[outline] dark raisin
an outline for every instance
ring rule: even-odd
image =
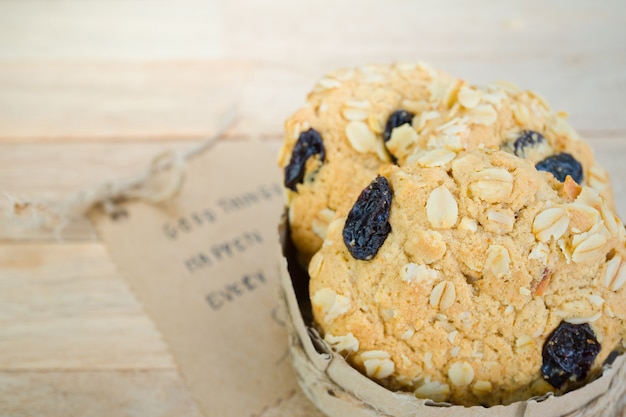
[[[343,239],[346,246],[353,257],[360,260],[368,260],[375,256],[391,231],[391,226],[388,221],[389,220],[392,192],[388,180],[382,176],[377,176],[361,193],[349,213],[343,229]]]
[[[519,138],[514,141],[513,146],[513,153],[517,156],[521,158],[526,158],[526,151],[530,148],[534,148],[546,142],[546,138],[540,133],[535,131],[529,130],[523,130]]]
[[[323,162],[325,158],[325,149],[321,135],[313,128],[301,133],[293,149],[289,164],[284,168],[284,185],[294,191],[296,191],[296,185],[303,182],[306,162],[311,156],[318,155],[320,161]]]
[[[544,378],[556,388],[560,388],[568,380],[580,381],[586,377],[595,359],[600,352],[601,347],[588,323],[580,324],[573,324],[563,321],[549,336],[544,344],[542,353],[543,363],[541,369]]]
[[[564,182],[567,176],[571,176],[574,181],[579,184],[582,184],[583,178],[583,170],[581,164],[571,155],[567,153],[559,153],[548,157],[536,164],[536,170],[551,172],[558,181]]]
[[[392,131],[397,127],[401,126],[405,124],[411,124],[414,114],[405,110],[397,110],[391,114],[387,120],[384,132],[384,141],[387,142],[391,137]]]

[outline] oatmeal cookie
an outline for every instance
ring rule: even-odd
[[[324,242],[309,263],[309,288],[315,322],[326,341],[362,373],[393,390],[411,391],[418,397],[464,405],[506,404],[549,392],[564,393],[598,375],[605,360],[615,350],[621,350],[626,333],[626,267],[626,241],[624,227],[598,191],[567,176],[564,182],[536,168],[534,162],[498,147],[469,150],[441,147],[422,152],[415,163],[399,165],[387,164],[370,176],[368,184],[337,212],[327,228]]]
[[[563,182],[568,175],[577,183],[595,188],[612,205],[611,190],[606,172],[598,166],[588,145],[568,123],[564,113],[552,111],[544,100],[533,91],[525,91],[507,83],[477,86],[422,64],[397,64],[393,65],[374,65],[335,71],[321,78],[307,98],[307,104],[285,122],[285,139],[277,160],[285,172],[285,186],[292,237],[305,265],[320,247],[325,236],[327,227],[335,212],[354,199],[380,167],[388,165],[412,166],[429,157],[427,152],[438,148],[443,153],[487,147],[496,147],[528,160],[538,169],[551,174]]]

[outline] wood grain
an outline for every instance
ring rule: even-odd
[[[555,109],[568,111],[571,123],[592,143],[598,159],[611,172],[619,214],[626,219],[625,165],[621,160],[626,151],[626,120],[623,116],[626,91],[626,9],[621,1],[462,1],[320,1],[186,0],[182,2],[126,0],[0,0],[0,190],[15,196],[53,201],[109,180],[134,174],[159,152],[187,147],[212,134],[226,110],[235,104],[239,118],[228,139],[258,137],[277,145],[283,121],[302,101],[320,74],[337,67],[379,62],[422,60],[477,84],[506,79],[541,93]],[[60,235],[51,230],[25,228],[7,214],[5,196],[0,193],[0,416],[197,416],[201,414],[177,372],[172,357],[123,278],[117,272],[88,220],[72,219]],[[296,388],[292,396],[261,415],[265,416],[321,416]]]
[[[99,243],[33,244],[13,244],[0,244],[0,289],[0,371],[15,370],[107,370],[176,369],[172,358],[155,327],[133,295],[125,280],[118,274],[103,245]]]
[[[54,227],[40,227],[42,223],[33,220],[33,211],[26,211],[17,217],[11,208],[11,201],[27,201],[52,202],[67,199],[76,194],[108,182],[129,178],[140,174],[146,169],[153,158],[164,153],[188,150],[198,145],[199,141],[169,140],[141,140],[132,142],[104,141],[70,142],[60,141],[25,141],[9,144],[0,142],[0,192],[0,240],[39,241],[45,240],[64,241],[97,240],[96,233],[91,223],[83,217],[69,218],[67,224],[60,231]],[[280,141],[275,137],[265,141],[272,151],[277,151]],[[227,140],[251,140],[250,138],[232,137]]]
[[[583,132],[626,132],[621,103],[626,91],[626,45],[621,41],[626,35],[623,23],[626,12],[619,1],[591,2],[543,2],[505,3],[485,1],[479,6],[459,0],[449,2],[368,2],[358,8],[347,2],[325,1],[292,5],[277,0],[270,4],[239,0],[226,4],[215,1],[187,1],[182,8],[166,2],[151,3],[140,0],[117,2],[62,0],[50,2],[5,0],[0,7],[0,140],[11,141],[27,138],[48,138],[114,140],[170,137],[195,138],[207,135],[215,128],[215,121],[226,108],[236,103],[242,118],[237,130],[243,134],[280,135],[283,120],[300,104],[320,74],[339,66],[353,66],[365,63],[422,60],[479,84],[504,79],[541,92],[555,109],[569,111],[574,126]]]
[[[0,372],[0,412],[3,416],[18,417],[88,417],[105,416],[128,417],[148,416],[153,417],[198,417],[203,416],[175,370],[165,371],[135,371],[115,372],[111,371],[91,372]]]
[[[243,135],[277,136],[281,134],[283,121],[301,105],[320,74],[326,71],[317,64],[311,64],[312,70],[302,70],[258,62],[233,62],[219,63],[199,61],[195,62],[137,63],[0,63],[0,141],[11,143],[26,139],[76,141],[110,141],[170,139],[198,139],[210,135],[229,108],[236,106],[240,119],[233,133]],[[489,82],[505,79],[542,93],[554,109],[568,111],[572,124],[586,136],[620,134],[626,131],[626,122],[622,116],[622,100],[626,92],[626,77],[620,69],[626,66],[626,50],[616,50],[614,62],[600,63],[593,56],[581,58],[581,63],[566,64],[553,57],[526,58],[524,65],[512,60],[503,60],[498,57],[486,57],[480,62],[469,61],[464,57],[453,57],[443,60],[427,60],[436,66],[476,83]],[[545,71],[538,75],[531,68],[541,68]],[[382,59],[376,62],[392,62]]]

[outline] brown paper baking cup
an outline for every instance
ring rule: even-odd
[[[280,273],[281,291],[287,313],[290,356],[301,387],[306,396],[323,412],[331,417],[364,417],[383,416],[406,417],[412,416],[431,417],[557,417],[626,416],[626,355],[620,355],[609,365],[605,366],[601,376],[583,387],[560,396],[548,395],[503,406],[484,407],[480,406],[468,407],[445,404],[419,399],[409,393],[390,391],[363,375],[348,364],[341,355],[333,351],[330,347],[310,324],[312,316],[308,293],[308,277],[296,260],[296,252],[288,237],[288,230],[283,221],[279,227],[280,245]]]

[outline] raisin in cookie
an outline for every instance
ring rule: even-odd
[[[607,174],[595,162],[590,148],[568,124],[563,113],[553,112],[542,98],[530,91],[525,91],[506,83],[476,86],[421,64],[398,64],[389,66],[381,65],[335,71],[321,78],[308,97],[306,105],[285,122],[285,139],[277,161],[284,170],[292,238],[305,264],[320,247],[333,214],[356,196],[382,165],[412,166],[429,157],[431,149],[442,149],[443,154],[482,147],[496,147],[528,160],[538,169],[551,174],[561,181],[570,176],[578,185],[588,185],[597,190],[611,203],[611,191]]]
[[[350,204],[338,210],[328,227],[323,245],[309,262],[310,294],[314,317],[324,339],[360,371],[390,389],[413,392],[418,397],[464,405],[505,404],[551,391],[559,393],[570,390],[598,375],[603,363],[613,350],[621,350],[626,333],[626,252],[624,227],[595,189],[577,184],[570,175],[565,182],[536,169],[531,161],[499,149],[455,150],[440,148],[427,151],[413,164],[382,166]]]

